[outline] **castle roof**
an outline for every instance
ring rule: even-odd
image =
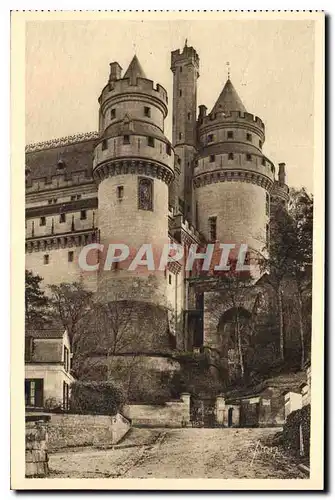
[[[138,78],[142,78],[146,79],[147,78],[141,65],[136,55],[135,54],[123,78],[128,78],[132,80],[136,80]]]
[[[223,89],[212,110],[212,113],[219,112],[226,112],[237,111],[246,112],[246,109],[243,104],[232,83],[230,79],[228,79]]]

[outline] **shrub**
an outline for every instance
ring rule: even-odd
[[[115,415],[120,410],[124,403],[124,395],[121,389],[110,382],[98,382],[92,381],[88,382],[82,381],[75,381],[71,387],[71,398],[70,402],[71,412],[86,414],[92,414]]]
[[[304,449],[304,454],[309,460],[310,434],[310,405],[306,405],[300,409],[293,412],[289,414],[283,428],[283,440],[284,446],[290,450],[293,454],[299,456],[300,452],[300,427],[301,425],[303,439]]]

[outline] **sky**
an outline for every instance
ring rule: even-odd
[[[266,139],[263,151],[275,164],[285,161],[288,185],[305,188],[313,193],[314,87],[314,22],[307,20],[292,21],[260,20],[229,20],[138,21],[105,20],[95,21],[48,21],[28,22],[26,30],[26,143],[33,143],[98,129],[98,98],[108,79],[110,62],[118,61],[125,72],[134,54],[138,57],[147,77],[166,88],[169,96],[169,114],[165,122],[165,133],[171,141],[172,103],[172,73],[170,69],[170,52],[178,48],[182,49],[187,38],[188,44],[196,49],[200,58],[200,76],[198,80],[198,105],[204,104],[211,110],[227,79],[227,62],[229,61],[232,82],[247,110],[261,118],[265,124]]]

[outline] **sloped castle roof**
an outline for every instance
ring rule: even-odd
[[[128,78],[132,80],[136,80],[138,78],[142,78],[146,79],[147,78],[141,65],[136,55],[135,54],[128,68],[123,77],[124,79]]]
[[[221,112],[228,113],[232,111],[237,111],[246,112],[246,109],[241,100],[230,79],[228,79],[224,86],[224,87],[219,96],[212,110],[212,113]]]

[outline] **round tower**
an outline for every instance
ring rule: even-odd
[[[167,115],[167,92],[161,85],[156,86],[148,79],[135,55],[125,74],[121,78],[121,66],[117,63],[112,63],[108,84],[103,89],[100,97],[99,124],[100,139],[95,149],[93,167],[94,176],[99,185],[98,190],[100,241],[106,249],[109,244],[125,245],[131,250],[127,260],[113,264],[111,270],[99,268],[98,292],[106,301],[123,300],[134,300],[164,307],[166,300],[166,279],[163,271],[157,271],[157,265],[162,247],[168,241],[168,187],[174,177],[174,151],[164,133],[164,120]],[[155,269],[149,270],[144,265],[129,271],[130,265],[137,252],[144,244],[152,245]],[[150,260],[150,251],[142,257]]]
[[[194,182],[196,197],[199,229],[209,241],[217,241],[221,243],[247,244],[250,255],[259,252],[263,253],[269,236],[270,199],[269,192],[273,183],[275,170],[271,161],[261,152],[265,139],[265,128],[261,119],[247,112],[229,78],[210,114],[206,116],[206,106],[200,106],[198,125],[199,153],[197,164],[194,171]]]
[[[289,188],[287,184],[286,185],[286,180],[285,163],[279,163],[278,175],[278,179],[274,181],[274,183],[271,192],[271,208],[273,212],[278,205],[279,204],[287,209],[288,205],[289,197]]]

